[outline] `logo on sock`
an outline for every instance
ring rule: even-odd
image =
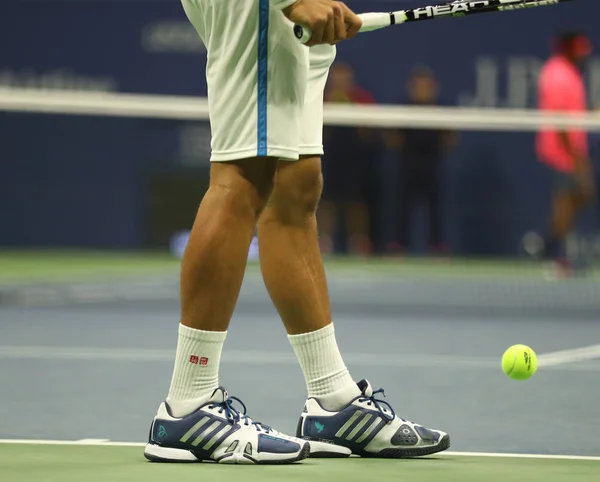
[[[190,363],[194,364],[198,364],[199,362],[199,357],[194,355],[190,356]]]
[[[206,357],[201,357],[199,360],[200,365],[203,366],[207,366],[208,364],[209,359]]]
[[[324,430],[325,426],[319,422],[317,420],[315,423],[315,427],[318,433],[320,433]]]

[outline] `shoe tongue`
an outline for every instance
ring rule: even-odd
[[[223,403],[229,398],[226,389],[223,387],[218,387],[213,393],[209,401],[213,403]]]
[[[373,390],[368,380],[362,380],[357,383],[357,384],[362,393],[365,397],[371,397],[373,394]]]

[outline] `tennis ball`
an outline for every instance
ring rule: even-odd
[[[530,378],[537,370],[537,357],[535,353],[530,347],[518,344],[520,345],[514,345],[507,349],[502,357],[502,368],[505,374],[511,378],[517,380],[525,380]]]

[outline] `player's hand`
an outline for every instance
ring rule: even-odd
[[[299,0],[282,11],[290,21],[308,28],[313,32],[311,38],[305,45],[310,46],[321,44],[327,44],[334,45],[340,41],[354,37],[362,26],[362,22],[358,16],[347,7],[344,3],[331,0]]]

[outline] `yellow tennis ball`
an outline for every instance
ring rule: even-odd
[[[518,344],[520,345],[514,345],[507,349],[502,358],[502,368],[505,374],[511,378],[517,380],[525,380],[530,378],[537,370],[537,357],[535,353],[530,347]]]

